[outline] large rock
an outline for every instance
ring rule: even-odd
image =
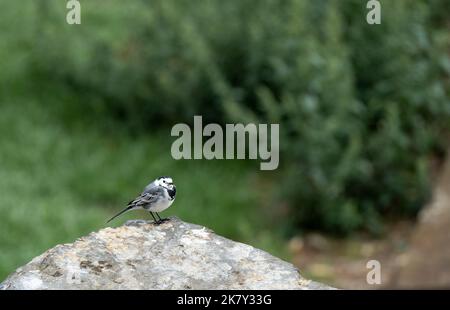
[[[253,247],[224,238],[203,227],[183,222],[176,218],[172,218],[168,221],[158,226],[146,221],[130,221],[118,228],[106,228],[79,239],[71,244],[59,245],[47,251],[13,273],[0,285],[0,289],[327,289],[327,286],[304,279],[294,266]]]

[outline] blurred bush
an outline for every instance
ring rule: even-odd
[[[108,0],[83,2],[82,25],[69,27],[61,17],[66,8],[55,1],[42,1],[36,8],[40,17],[36,21],[36,41],[33,47],[36,72],[58,81],[84,98],[83,102],[74,102],[69,111],[119,119],[133,129],[150,129],[162,124],[192,121],[193,114],[202,114],[207,122],[243,121],[276,122],[281,124],[282,166],[280,172],[280,196],[287,197],[291,211],[292,225],[344,234],[362,228],[377,234],[382,227],[382,216],[414,215],[429,196],[429,156],[443,154],[450,122],[449,81],[450,66],[448,33],[445,29],[450,8],[447,1],[382,1],[382,24],[374,26],[366,23],[365,1],[299,0],[175,1],[128,1]]]

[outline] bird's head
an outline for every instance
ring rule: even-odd
[[[155,180],[155,185],[160,186],[161,186],[170,190],[172,190],[176,187],[175,186],[171,177],[163,176],[161,176]]]

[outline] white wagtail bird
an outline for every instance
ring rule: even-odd
[[[143,209],[149,211],[154,220],[156,224],[160,224],[169,219],[161,219],[158,213],[170,207],[175,200],[176,192],[176,188],[171,177],[163,176],[158,178],[146,186],[143,192],[136,198],[128,203],[127,207],[107,221],[108,223],[117,217],[128,211],[132,210]],[[158,221],[155,217],[154,212],[158,218]]]

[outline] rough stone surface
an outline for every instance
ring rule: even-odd
[[[59,245],[47,251],[13,273],[0,285],[0,289],[329,289],[328,286],[304,279],[294,266],[253,247],[224,238],[203,227],[183,222],[176,218],[157,226],[147,221],[131,221],[117,228],[106,228],[79,239],[75,243]]]

